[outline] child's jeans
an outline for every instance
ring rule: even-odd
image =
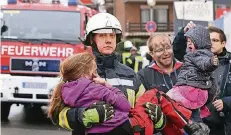
[[[184,135],[188,135],[185,131],[184,134]]]
[[[195,110],[190,110],[192,111],[191,118],[190,119],[195,122],[202,122],[202,120],[200,116],[200,109],[193,109]]]

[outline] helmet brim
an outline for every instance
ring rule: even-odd
[[[121,34],[121,31],[113,28],[103,28],[105,29],[100,29],[92,31],[92,33],[112,33]]]

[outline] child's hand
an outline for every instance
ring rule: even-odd
[[[94,77],[96,78],[93,78],[93,80],[95,83],[104,85],[106,82],[103,78],[98,77]]]
[[[97,84],[106,85],[104,86],[113,87],[105,81],[105,79],[99,77],[95,77],[94,79],[93,77],[93,81]]]
[[[213,65],[218,66],[219,62],[217,55],[215,55],[212,57],[212,61]]]
[[[99,78],[101,77],[97,74],[99,73],[93,73],[92,76],[92,78],[96,78],[99,77]]]

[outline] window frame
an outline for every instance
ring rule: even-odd
[[[167,11],[167,22],[166,23],[170,22],[169,21],[169,5],[157,5],[151,8],[155,9],[152,11],[154,11],[153,14],[155,14],[155,10],[158,9],[166,9]],[[144,23],[142,20],[142,9],[146,9],[150,10],[150,6],[146,5],[140,5],[140,23]],[[155,15],[153,19],[154,19],[154,22],[156,20]],[[150,18],[150,11],[149,13],[149,20]]]

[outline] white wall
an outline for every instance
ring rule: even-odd
[[[231,12],[227,13],[224,17],[224,31],[226,35],[227,39],[226,49],[230,52],[231,52]]]
[[[3,5],[7,5],[7,0],[0,0],[0,6]]]

